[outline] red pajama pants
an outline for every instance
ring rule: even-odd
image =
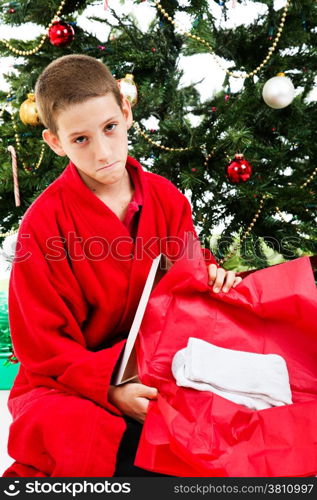
[[[126,427],[124,419],[120,416],[113,415],[100,406],[87,399],[44,387],[40,387],[10,400],[9,407],[14,416],[14,420],[10,428],[8,447],[8,453],[16,461],[4,472],[3,477],[109,477],[114,475],[118,449]]]

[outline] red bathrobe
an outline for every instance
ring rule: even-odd
[[[175,261],[181,251],[180,242],[187,231],[196,235],[193,224],[190,204],[184,195],[169,181],[161,176],[144,171],[135,159],[127,157],[127,169],[135,169],[143,195],[143,203],[136,240],[132,239],[127,228],[111,210],[91,192],[81,179],[75,166],[70,162],[60,177],[49,186],[30,207],[23,218],[19,232],[15,260],[11,271],[9,293],[9,315],[11,332],[15,353],[20,362],[20,368],[9,397],[9,407],[13,420],[9,434],[8,453],[16,461],[4,473],[3,477],[71,477],[110,477],[114,473],[117,453],[126,425],[121,412],[108,401],[107,394],[113,371],[124,346],[152,260],[162,251]],[[206,263],[215,262],[209,251],[204,250]]]

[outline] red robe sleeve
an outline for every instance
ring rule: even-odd
[[[75,283],[70,282],[67,290],[64,282],[65,294],[58,289],[53,269],[45,256],[38,234],[24,224],[19,231],[29,236],[25,238],[18,238],[17,249],[10,277],[9,292],[9,314],[11,334],[15,353],[25,372],[29,383],[34,387],[43,385],[78,394],[90,400],[118,415],[123,415],[107,398],[110,381],[116,363],[124,346],[125,340],[120,341],[114,345],[96,352],[88,350],[82,328],[87,312],[87,305],[76,289]]]

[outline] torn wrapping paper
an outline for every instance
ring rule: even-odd
[[[208,283],[207,270],[198,241],[169,271],[152,292],[137,339],[136,346],[139,377],[143,384],[158,387],[159,398],[150,402],[134,465],[150,470],[176,476],[208,477],[215,476],[242,477],[311,476],[317,474],[317,291],[309,258],[305,257],[255,272],[249,275],[234,289],[227,293],[214,294]],[[197,337],[220,347],[264,354],[278,354],[286,360],[293,404],[255,411],[210,392],[177,386],[171,370],[172,359],[176,352],[186,346],[190,337]]]

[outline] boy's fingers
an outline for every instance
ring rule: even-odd
[[[139,396],[144,397],[150,399],[154,399],[157,397],[158,391],[155,387],[151,387],[143,385],[140,388],[139,392]]]
[[[144,422],[147,411],[148,411],[149,401],[147,398],[139,398],[138,401],[137,405],[134,409],[134,410],[129,412],[128,414],[133,418],[143,424]]]
[[[239,284],[242,280],[242,278],[240,277],[236,277],[232,286],[234,287]]]
[[[158,390],[155,388],[149,388],[152,390],[148,393],[150,394],[147,396],[149,399],[154,399],[156,398],[158,394]]]
[[[225,278],[226,272],[225,270],[221,268],[217,268],[217,273],[216,278],[213,284],[213,291],[217,294],[220,290],[223,284]]]
[[[209,282],[207,283],[211,284],[213,283],[216,277],[217,273],[217,266],[215,264],[211,264],[208,266]]]
[[[213,286],[213,290],[216,294],[222,289],[223,292],[228,292],[232,286],[233,288],[237,285],[242,281],[242,277],[237,277],[234,271],[227,271],[223,268],[219,268],[214,264],[210,264],[208,267],[208,276],[209,274],[208,284]]]
[[[228,292],[233,285],[235,281],[235,272],[231,271],[227,271],[225,278],[225,282],[223,287],[222,290],[224,292]]]
[[[140,413],[146,414],[149,404],[149,399],[147,398],[140,398],[138,399],[137,408]]]

